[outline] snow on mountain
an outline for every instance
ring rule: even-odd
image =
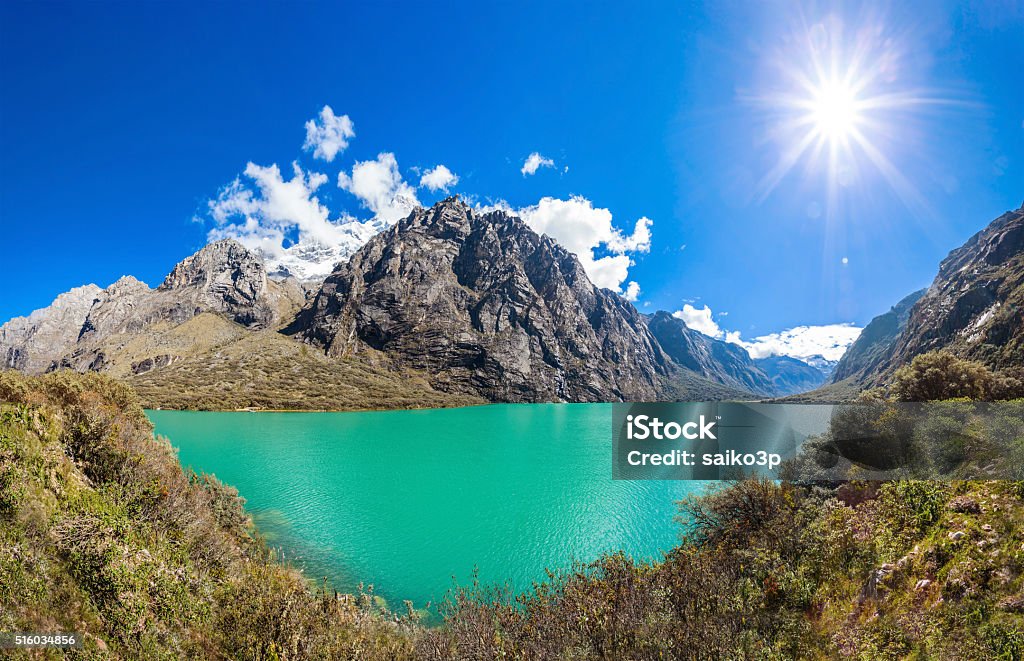
[[[418,206],[415,200],[395,195],[389,206],[389,213],[380,214],[365,222],[356,221],[335,225],[337,229],[335,240],[329,243],[320,240],[310,234],[301,234],[298,242],[272,255],[258,248],[264,259],[269,277],[279,279],[294,277],[303,282],[319,282],[331,274],[337,264],[345,260],[363,246],[374,236],[407,215]]]
[[[378,218],[364,223],[350,223],[343,226],[344,230],[334,244],[327,244],[309,235],[301,237],[298,242],[275,254],[268,254],[260,250],[266,264],[268,276],[277,279],[292,277],[304,282],[315,282],[324,280],[334,269],[336,265],[346,259],[364,245],[371,238],[391,224]]]

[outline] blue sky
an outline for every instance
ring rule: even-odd
[[[608,210],[626,239],[642,216],[652,220],[649,248],[624,252],[634,262],[621,286],[637,281],[642,311],[708,305],[718,333],[739,332],[746,339],[802,325],[863,324],[933,278],[940,258],[994,218],[1024,201],[1024,4],[986,2],[981,9],[931,1],[913,4],[709,2],[697,3],[385,3],[329,4],[3,3],[0,7],[0,221],[4,239],[0,321],[46,305],[61,291],[92,281],[103,286],[128,273],[156,286],[175,263],[203,245],[215,223],[206,216],[210,200],[253,164],[326,174],[314,195],[333,217],[374,215],[359,198],[337,186],[338,173],[393,152],[402,178],[415,188],[423,169],[442,163],[460,178],[451,189],[485,205],[502,200],[515,209],[581,195],[595,208]],[[801,98],[817,99],[822,84],[852,78],[861,107],[855,124],[876,158],[845,136],[830,135],[821,154],[809,149],[784,169],[778,164],[819,120],[808,122]],[[326,105],[352,119],[355,135],[330,163],[302,149],[306,124]],[[799,77],[822,57],[829,62],[826,80],[801,88]],[[533,151],[555,162],[526,177],[520,169]],[[431,203],[445,193],[417,188],[418,201]]]

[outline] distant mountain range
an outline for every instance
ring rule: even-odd
[[[944,260],[930,289],[909,296],[871,322],[838,364],[780,356],[752,359],[742,347],[698,333],[666,311],[644,316],[622,297],[592,284],[576,257],[505,211],[478,212],[455,197],[427,209],[415,207],[405,219],[366,238],[332,248],[307,245],[267,260],[231,240],[215,241],[179,264],[155,290],[129,276],[104,289],[89,284],[60,295],[51,306],[0,326],[1,366],[36,373],[61,368],[106,371],[131,381],[151,405],[211,408],[340,408],[434,406],[489,401],[620,401],[781,397],[798,393],[847,393],[886,382],[898,366],[929,349],[945,348],[997,367],[1022,364],[1021,286],[1024,282],[1024,209],[1005,214]],[[318,280],[327,263],[338,258],[329,275]]]
[[[792,357],[780,356],[752,359],[746,350],[738,345],[715,339],[687,327],[682,320],[664,311],[659,311],[647,317],[648,326],[668,355],[679,365],[711,380],[766,397],[785,396],[814,389],[826,382],[831,366],[823,358],[817,367]]]

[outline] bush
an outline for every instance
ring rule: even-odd
[[[982,401],[991,400],[996,389],[996,382],[991,371],[980,363],[959,358],[946,351],[935,351],[916,356],[911,363],[900,368],[895,372],[891,393],[898,401],[917,402],[965,398]]]
[[[475,583],[455,590],[439,609],[441,625],[427,629],[411,611],[402,616],[388,611],[369,593],[339,596],[325,585],[318,591],[296,570],[280,563],[256,538],[237,492],[208,475],[185,474],[167,441],[156,438],[130,391],[104,377],[60,374],[32,380],[0,372],[0,391],[9,403],[0,403],[0,631],[65,629],[87,633],[83,658],[310,659],[588,659],[989,658],[1020,658],[1024,644],[1024,551],[1020,546],[1024,508],[1021,483],[905,481],[834,489],[752,480],[733,482],[680,504],[683,540],[659,562],[643,563],[618,552],[555,574],[525,593]],[[1013,436],[1018,426],[1010,423],[1002,433]]]

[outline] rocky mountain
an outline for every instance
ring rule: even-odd
[[[777,396],[778,392],[770,377],[751,359],[747,351],[738,345],[715,339],[687,327],[683,321],[664,311],[658,311],[646,319],[649,328],[665,352],[679,365],[711,380],[767,397]]]
[[[940,264],[937,275],[928,289],[908,296],[886,313],[873,320],[843,358],[833,375],[833,383],[853,384],[858,387],[880,386],[888,382],[895,370],[922,353],[943,348],[959,356],[978,360],[993,368],[1024,365],[1024,212],[1022,208],[1005,213],[948,255]]]
[[[156,289],[127,275],[103,290],[92,284],[59,296],[51,306],[0,326],[1,367],[36,373],[62,368],[107,372],[133,382],[151,406],[219,408],[347,408],[437,406],[493,401],[543,401],[694,400],[774,396],[807,381],[774,367],[758,366],[741,347],[703,336],[665,312],[646,318],[621,296],[591,283],[578,259],[547,236],[540,236],[519,219],[502,211],[478,212],[454,197],[427,209],[419,208],[369,239],[322,282],[311,286],[285,274],[280,263],[269,274],[264,257],[231,240],[216,241],[179,263]],[[301,247],[313,273],[347,245],[333,248]]]
[[[821,358],[826,368],[818,367],[790,356],[772,356],[753,360],[746,350],[738,345],[713,338],[688,328],[683,321],[663,311],[647,316],[648,326],[667,354],[679,365],[713,381],[725,384],[765,397],[779,397],[804,392],[819,387],[827,380],[827,361]]]
[[[867,383],[888,359],[896,341],[907,325],[913,305],[924,295],[926,290],[922,289],[905,297],[884,314],[874,317],[848,349],[833,370],[830,382],[835,383],[848,379],[858,383]]]
[[[3,366],[33,374],[63,367],[82,371],[109,368],[113,362],[126,369],[129,358],[137,367],[169,362],[174,356],[160,350],[159,343],[150,341],[167,331],[202,313],[218,314],[246,328],[259,329],[272,327],[292,317],[305,300],[304,289],[294,280],[278,282],[268,279],[261,259],[233,240],[224,240],[210,244],[177,265],[158,288],[153,289],[131,276],[123,277],[105,289],[90,284],[60,296],[48,307],[37,311],[28,317],[14,319],[0,327],[0,354],[6,358]],[[149,344],[157,354],[150,356],[140,356],[130,349]]]
[[[337,357],[386,355],[400,364],[429,373],[433,386],[446,391],[476,394],[492,401],[601,401],[657,399],[676,369],[636,310],[620,296],[591,284],[577,258],[546,236],[539,236],[518,218],[499,211],[480,214],[455,197],[427,209],[416,209],[405,219],[376,236],[325,280],[318,293],[286,332]]]
[[[828,373],[819,368],[793,357],[781,355],[774,355],[763,358],[755,359],[754,363],[769,379],[773,388],[773,395],[779,397],[797,394],[809,391],[819,387],[828,380]]]
[[[55,357],[65,354],[76,341],[92,307],[104,292],[100,287],[92,284],[75,288],[58,296],[49,307],[35,311],[26,317],[15,317],[0,327],[0,368],[11,368],[31,373],[39,373],[48,370]]]
[[[918,354],[943,347],[961,356],[979,360],[994,368],[1024,364],[1024,254],[1024,207],[1001,216],[954,251],[941,263],[936,278],[923,296],[914,304],[905,328],[895,343],[889,357],[880,367],[879,372],[883,378]]]

